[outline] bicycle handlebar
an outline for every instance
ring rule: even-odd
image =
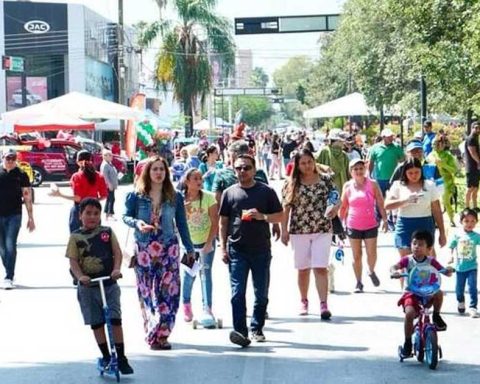
[[[409,277],[409,273],[405,272],[401,272],[401,273],[396,274],[392,274],[391,273],[390,278],[394,279],[398,279],[404,277]],[[440,273],[445,275],[449,272],[454,273],[457,271],[453,268],[444,268],[440,270],[437,271]]]

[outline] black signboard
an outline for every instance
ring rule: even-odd
[[[40,3],[26,2],[4,2],[5,49],[7,55],[52,54],[68,54],[68,11],[67,4]]]

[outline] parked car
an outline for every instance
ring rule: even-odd
[[[3,141],[17,146],[17,153],[18,160],[26,162],[31,165],[33,172],[33,186],[38,186],[47,180],[62,180],[69,179],[72,174],[78,170],[76,159],[77,152],[83,148],[75,142],[59,139],[53,139],[47,140],[43,139],[22,141],[12,136],[5,136],[0,139],[0,143]],[[114,154],[112,162],[119,173],[125,174],[127,171],[127,164],[126,159]],[[96,168],[99,169],[103,159],[101,153],[93,153],[93,162]]]

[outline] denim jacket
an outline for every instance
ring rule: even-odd
[[[161,212],[161,228],[163,232],[163,241],[167,241],[177,235],[177,229],[184,247],[189,253],[194,251],[187,224],[186,215],[183,196],[178,192],[176,192],[175,203],[166,202],[162,203]],[[136,242],[143,243],[147,242],[149,238],[149,233],[141,233],[137,227],[137,221],[141,220],[148,224],[151,223],[152,207],[152,202],[150,197],[135,192],[131,192],[126,196],[125,207],[125,212],[123,216],[123,222],[130,227],[135,228],[134,237]]]

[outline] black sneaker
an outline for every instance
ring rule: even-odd
[[[122,375],[126,375],[133,374],[134,372],[133,368],[129,365],[128,360],[126,357],[123,357],[118,359],[118,368],[120,372]]]
[[[374,286],[377,287],[380,285],[380,282],[378,277],[375,272],[372,272],[369,276]]]
[[[363,284],[359,281],[359,283],[358,281],[354,290],[354,293],[363,293],[363,288],[364,288]]]
[[[401,354],[402,358],[407,358],[411,357],[412,353],[412,344],[411,340],[406,340],[401,350]]]
[[[447,329],[447,325],[442,318],[438,312],[434,312],[432,318],[433,322],[435,325],[437,329],[437,331],[444,331]]]
[[[240,346],[243,348],[249,346],[251,342],[249,338],[241,333],[236,331],[231,331],[229,336],[232,343]]]
[[[102,358],[98,358],[97,365],[98,365],[98,369],[103,370],[105,370],[104,371],[108,369],[110,362],[110,357],[100,357]]]
[[[257,342],[265,342],[266,340],[265,336],[264,335],[262,330],[252,330],[251,335],[251,339]]]

